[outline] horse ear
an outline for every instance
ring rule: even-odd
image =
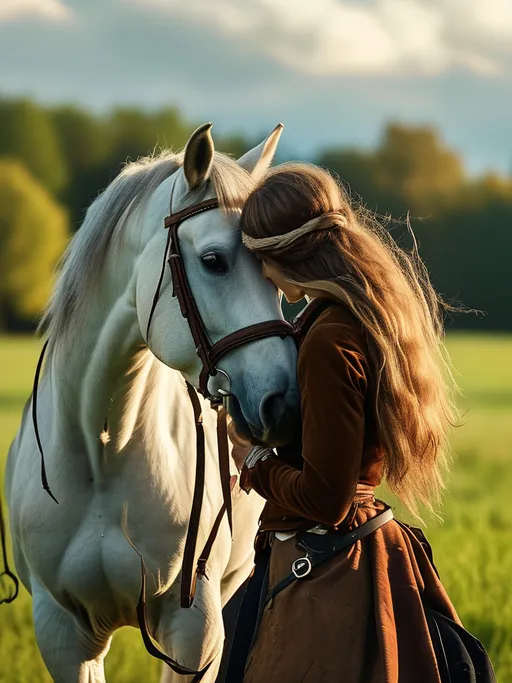
[[[196,130],[191,136],[186,146],[184,155],[183,170],[189,191],[197,188],[201,185],[208,179],[214,154],[214,144],[210,131],[213,123],[205,123]]]
[[[247,152],[238,160],[238,164],[247,170],[255,180],[259,180],[270,165],[274,156],[284,125],[280,122],[265,140],[257,146]]]

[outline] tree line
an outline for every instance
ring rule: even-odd
[[[136,108],[118,107],[103,117],[74,106],[43,107],[27,99],[4,99],[0,99],[0,330],[32,329],[51,288],[54,269],[71,233],[78,229],[88,206],[118,173],[127,159],[133,160],[161,147],[179,149],[185,144],[196,123],[186,120],[175,106],[149,112]],[[482,313],[457,315],[448,321],[450,327],[496,330],[512,330],[512,304],[509,260],[512,256],[512,181],[495,173],[473,178],[467,173],[459,156],[445,145],[434,127],[387,124],[375,150],[331,148],[320,151],[312,160],[338,174],[354,200],[359,201],[386,221],[397,241],[407,246],[410,235],[406,223],[410,222],[420,245],[420,252],[436,286],[445,300]],[[257,141],[234,135],[215,142],[219,149],[239,156]]]

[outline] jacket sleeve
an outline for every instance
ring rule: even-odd
[[[366,363],[361,353],[346,342],[343,326],[335,323],[325,323],[312,328],[301,346],[298,365],[298,379],[301,396],[303,459],[303,470],[298,470],[282,462],[276,457],[261,460],[251,469],[245,468],[242,478],[259,494],[298,515],[326,525],[336,525],[343,521],[350,508],[360,474],[365,425]]]

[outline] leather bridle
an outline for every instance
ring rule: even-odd
[[[161,273],[152,303],[146,331],[146,340],[149,341],[149,332],[152,319],[158,300],[166,262],[170,265],[173,284],[173,296],[177,297],[183,317],[187,320],[202,366],[199,378],[199,393],[213,401],[223,400],[209,394],[207,384],[210,377],[216,375],[218,371],[216,365],[221,358],[240,346],[254,341],[273,336],[294,336],[293,327],[284,320],[271,320],[244,327],[226,336],[212,344],[190,288],[181,255],[178,233],[179,226],[187,219],[210,210],[219,209],[218,199],[209,199],[172,214],[172,204],[170,214],[164,221],[164,227],[169,230]]]

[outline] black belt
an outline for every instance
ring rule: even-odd
[[[268,604],[273,598],[285,588],[298,579],[302,579],[309,575],[312,569],[346,548],[369,535],[394,518],[392,510],[388,509],[348,533],[341,536],[332,533],[321,535],[305,532],[297,533],[297,546],[306,551],[306,556],[296,559],[292,564],[292,572],[270,590],[265,597],[264,606]]]

